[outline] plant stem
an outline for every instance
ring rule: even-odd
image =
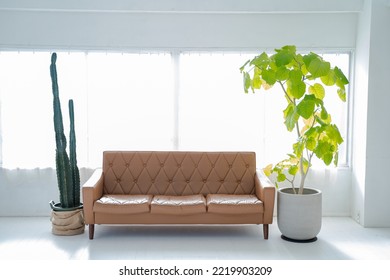
[[[307,172],[305,174],[303,167],[303,157],[302,155],[300,162],[300,168],[301,178],[298,194],[303,194],[304,184],[306,178]]]
[[[303,168],[303,154],[300,158],[300,168],[301,180],[299,190],[299,192],[297,193],[302,194],[303,192],[303,187],[306,175]],[[286,90],[283,83],[280,81],[278,81],[281,87],[284,92],[286,97],[289,101],[291,103],[295,106],[296,106],[296,104],[295,99],[291,99]],[[299,126],[298,121],[295,126],[296,126],[297,134],[299,140],[301,137],[300,129]],[[290,183],[292,184],[292,188],[295,195],[296,193],[294,185],[294,180],[290,181]]]
[[[281,85],[281,86],[284,92],[286,97],[289,101],[291,103],[295,105],[295,101],[291,99],[286,90],[283,83],[280,81],[277,82]]]
[[[287,177],[286,180],[291,184],[294,194],[297,194],[295,190],[294,184],[295,176],[295,174],[291,180],[290,181]]]

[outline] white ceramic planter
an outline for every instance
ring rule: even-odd
[[[322,195],[321,191],[310,188],[304,188],[304,194],[300,195],[294,194],[292,188],[278,189],[277,204],[277,221],[279,229],[282,234],[282,238],[300,242],[311,241],[315,241],[317,236],[321,229],[322,219]]]

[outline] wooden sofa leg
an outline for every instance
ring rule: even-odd
[[[94,231],[95,225],[93,224],[89,224],[89,238],[91,241],[94,237]]]
[[[264,239],[268,239],[269,231],[269,225],[267,224],[263,224],[263,231]]]

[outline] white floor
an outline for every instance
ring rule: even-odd
[[[264,240],[262,234],[262,226],[251,225],[239,226],[111,226],[97,225],[95,229],[95,240],[89,240],[87,226],[84,234],[68,237],[51,235],[51,224],[48,217],[39,217],[35,218],[0,218],[0,260],[157,260],[169,260],[173,259],[190,260],[254,260],[258,259],[275,260],[390,260],[390,228],[364,228],[349,218],[324,218],[322,229],[317,242],[305,244],[292,243],[282,240],[276,222],[270,226],[270,235],[269,240]]]

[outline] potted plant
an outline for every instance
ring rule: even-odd
[[[249,90],[253,92],[262,88],[266,90],[275,85],[279,86],[287,104],[283,111],[285,125],[288,131],[298,134],[296,140],[292,145],[292,150],[287,157],[274,165],[270,164],[263,169],[267,176],[274,175],[276,188],[282,182],[288,183],[292,186],[285,188],[278,188],[278,201],[277,205],[278,225],[284,239],[298,241],[314,241],[321,228],[322,210],[322,195],[320,190],[305,187],[305,181],[312,165],[312,160],[315,156],[329,166],[333,162],[337,167],[339,146],[344,141],[337,126],[332,122],[332,118],[325,106],[324,101],[327,87],[335,86],[339,97],[341,101],[346,102],[346,91],[345,86],[349,83],[342,71],[337,66],[333,67],[319,55],[312,52],[305,54],[297,54],[295,46],[289,45],[276,50],[271,56],[264,52],[245,63],[240,69],[243,75],[244,89],[247,94]],[[301,181],[296,184],[297,180]]]
[[[83,206],[80,200],[80,179],[76,156],[76,142],[74,122],[74,113],[73,100],[69,100],[68,106],[69,106],[70,125],[69,150],[70,156],[69,158],[66,149],[67,143],[64,131],[60,100],[58,86],[56,64],[57,55],[54,52],[51,57],[50,73],[52,84],[53,99],[54,123],[56,146],[56,171],[60,202],[56,203],[50,200],[50,205],[52,209],[51,222],[52,220],[52,232],[57,235],[73,235],[83,233],[85,226],[83,214]]]

